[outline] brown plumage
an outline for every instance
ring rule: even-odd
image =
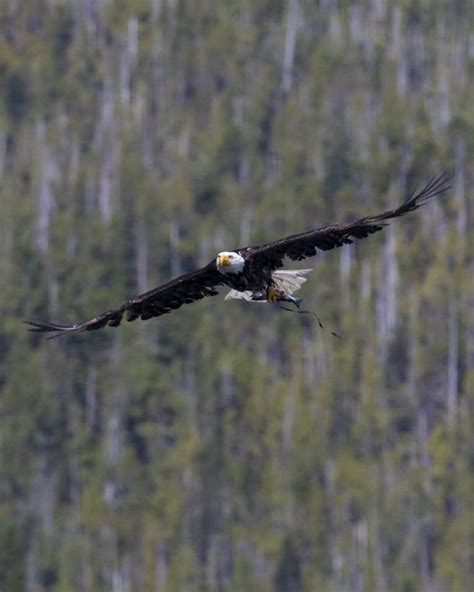
[[[216,288],[224,285],[240,291],[249,290],[257,292],[265,289],[272,285],[272,272],[282,267],[284,258],[299,260],[316,255],[318,250],[328,250],[352,243],[354,239],[362,239],[382,229],[388,220],[402,216],[417,209],[431,199],[449,190],[448,174],[444,173],[438,177],[431,180],[421,191],[413,190],[407,198],[399,207],[374,216],[365,217],[350,223],[328,226],[289,236],[267,244],[242,248],[233,252],[244,260],[243,269],[235,272],[229,271],[225,273],[219,270],[216,258],[199,270],[181,276],[134,298],[117,308],[109,310],[90,320],[80,324],[66,325],[44,322],[24,321],[31,326],[30,331],[56,333],[48,339],[66,334],[98,329],[107,326],[118,327],[124,316],[129,322],[138,318],[145,320],[168,313],[184,304],[188,304],[208,296],[215,296],[218,292]]]

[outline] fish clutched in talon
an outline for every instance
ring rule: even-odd
[[[294,304],[298,309],[302,301],[302,298],[295,298],[290,295],[283,292],[283,291],[272,288],[267,288],[266,292],[262,291],[258,292],[252,294],[250,301],[255,302],[264,302],[274,304],[281,302],[288,302]],[[271,291],[269,295],[270,289]]]

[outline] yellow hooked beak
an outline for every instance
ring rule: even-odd
[[[218,258],[218,262],[220,266],[226,266],[231,264],[231,258],[227,255],[219,255]]]

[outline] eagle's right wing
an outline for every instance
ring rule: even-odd
[[[223,284],[222,276],[217,269],[214,259],[206,266],[196,271],[181,276],[134,298],[117,308],[109,310],[83,323],[71,325],[66,325],[47,322],[25,321],[25,323],[31,326],[30,331],[55,333],[47,338],[49,339],[71,333],[95,330],[107,325],[114,327],[120,325],[124,314],[128,322],[139,318],[143,320],[169,313],[183,305],[194,302],[207,296],[214,296],[218,294],[215,288]]]

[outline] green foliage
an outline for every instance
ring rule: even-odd
[[[474,415],[473,208],[474,109],[471,46],[474,12],[469,3],[411,1],[272,2],[123,0],[105,3],[21,0],[0,5],[0,290],[0,590],[110,590],[205,591],[468,590],[473,577],[474,499],[472,424]],[[83,320],[169,279],[206,263],[218,252],[394,207],[415,185],[446,169],[454,173],[452,191],[369,241],[301,263],[316,268],[303,289],[305,308],[317,311],[327,332],[309,315],[291,315],[267,306],[207,299],[159,319],[50,342],[22,330],[21,319]]]
[[[12,520],[6,511],[2,508],[0,515],[0,584],[2,588],[17,592],[25,589],[26,573],[26,554],[28,542],[27,525]]]

